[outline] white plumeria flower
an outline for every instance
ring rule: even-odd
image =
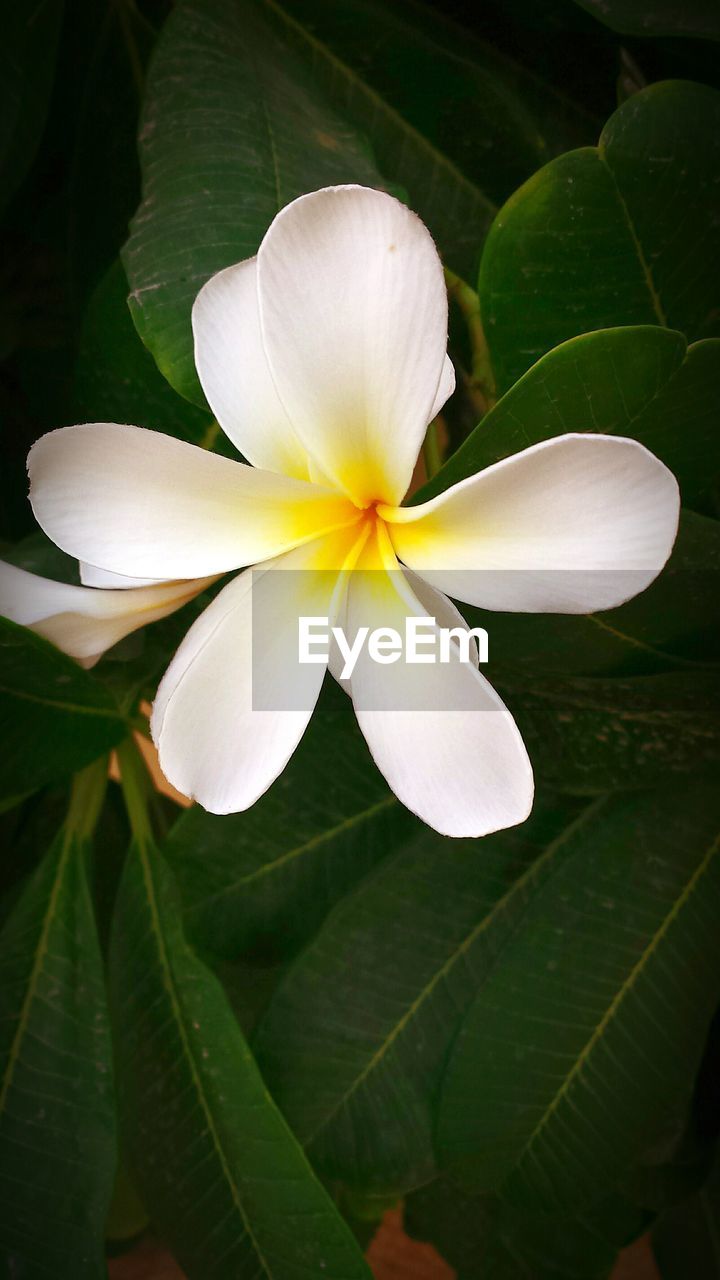
[[[197,580],[166,582],[128,589],[102,590],[51,580],[0,560],[0,614],[19,624],[26,626],[50,641],[86,668],[94,666],[104,652],[130,633],[175,611],[215,581],[215,576]],[[99,574],[88,568],[82,575],[84,583],[95,580],[98,586],[108,587],[116,575]],[[118,575],[118,586],[124,582]]]
[[[151,431],[108,423],[63,428],[42,438],[30,452],[31,501],[39,523],[62,549],[102,572],[153,581],[207,577],[261,562],[262,571],[288,570],[272,598],[273,620],[261,645],[252,643],[253,572],[248,570],[226,585],[188,632],[160,685],[151,722],[162,768],[174,786],[216,814],[245,810],[263,793],[282,770],[304,731],[325,675],[323,665],[304,668],[307,701],[298,710],[257,710],[257,691],[272,690],[302,614],[401,628],[408,615],[433,616],[440,625],[458,625],[459,616],[443,590],[466,602],[500,610],[588,612],[620,603],[652,582],[670,554],[678,521],[678,486],[665,466],[636,441],[596,435],[566,435],[529,448],[418,506],[401,507],[427,426],[455,387],[447,353],[447,297],[440,259],[428,231],[414,214],[386,193],[350,186],[318,191],[294,201],[273,220],[256,257],[220,272],[202,288],[193,308],[196,363],[202,386],[218,422],[251,465],[243,465]],[[359,723],[376,763],[401,801],[435,829],[450,836],[478,836],[524,821],[532,806],[533,782],[528,756],[513,718],[473,662],[422,667],[423,709],[397,709],[419,673],[406,665],[382,667],[359,661],[350,688]]]

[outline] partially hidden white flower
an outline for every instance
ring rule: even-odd
[[[130,633],[175,611],[215,581],[215,576],[197,580],[165,582],[126,589],[97,589],[48,579],[0,560],[0,614],[41,634],[87,669],[94,666],[104,652]],[[114,575],[103,575],[90,570],[83,574],[83,581],[95,580],[98,586],[109,587]]]
[[[41,526],[61,548],[97,570],[93,581],[104,586],[108,574],[155,583],[124,592],[197,591],[198,582],[245,566],[288,570],[273,598],[272,627],[253,645],[253,571],[248,569],[225,586],[190,629],[162,680],[153,709],[152,730],[163,770],[174,786],[216,814],[247,809],[278,776],[304,732],[326,668],[306,667],[307,705],[295,710],[257,710],[257,689],[272,689],[300,615],[343,617],[350,632],[358,621],[402,631],[406,617],[432,615],[440,625],[458,625],[459,615],[443,592],[469,603],[498,610],[584,613],[617,605],[652,582],[670,554],[678,523],[678,485],[664,465],[635,440],[589,434],[565,435],[527,449],[456,485],[423,505],[401,507],[427,426],[454,389],[454,372],[447,355],[447,299],[442,266],[427,228],[405,206],[382,192],[339,186],[294,200],[273,220],[256,257],[218,273],[201,289],[193,309],[196,364],[203,388],[217,420],[251,466],[244,465],[154,432],[112,424],[81,425],[52,432],[34,445],[29,458],[32,507]],[[423,666],[423,705],[404,710],[402,682],[418,681],[418,671],[403,664],[379,668],[361,660],[352,675],[350,693],[371,754],[399,799],[431,826],[450,836],[478,836],[524,821],[532,805],[533,775],[522,739],[510,713],[473,662]],[[58,627],[49,637],[67,648]]]

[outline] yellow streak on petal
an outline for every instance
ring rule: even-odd
[[[377,507],[378,513],[386,524],[389,539],[397,555],[412,564],[422,561],[425,552],[431,549],[437,552],[439,548],[448,537],[446,525],[447,517],[443,511],[424,511],[422,505],[416,508],[391,506],[382,504]]]
[[[278,541],[285,541],[288,547],[300,545],[355,524],[360,514],[356,506],[345,496],[334,491],[323,491],[318,489],[301,500],[274,505],[268,504],[266,518],[268,530],[275,525],[278,530]]]

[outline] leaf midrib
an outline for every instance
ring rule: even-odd
[[[236,880],[211,894],[195,910],[206,911],[227,897],[234,895],[239,890],[275,872],[290,861],[320,847],[338,836],[371,819],[384,810],[395,808],[399,804],[394,795],[389,795],[372,805],[351,815],[327,830],[317,834]]]
[[[610,178],[640,266],[642,271],[655,315],[660,326],[667,327],[668,323],[658,290],[655,284],[650,266],[644,252],[643,246],[632,218],[626,201],[616,177],[607,158],[605,146],[601,137],[597,150],[598,159],[601,165]]]
[[[310,32],[275,0],[260,0],[261,4],[275,14],[278,20],[293,31],[320,57],[330,64],[337,73],[371,100],[375,107],[390,117],[403,134],[413,139],[416,145],[432,158],[435,165],[453,176],[455,182],[466,189],[486,210],[489,219],[493,218],[497,210],[493,203],[450,159],[437,149],[378,93],[349,66],[334,54],[330,48]]]
[[[50,707],[73,714],[79,714],[95,716],[110,720],[116,720],[121,724],[121,718],[112,706],[102,707],[65,702],[49,698],[43,695],[37,695],[21,690],[0,684],[0,694],[10,697],[31,702],[43,706]]]
[[[553,859],[558,851],[606,801],[606,797],[602,796],[588,805],[547,847],[530,865],[526,870],[492,906],[489,912],[473,928],[453,953],[436,972],[405,1012],[359,1074],[318,1126],[304,1142],[309,1147],[329,1124],[358,1088],[384,1058],[400,1034],[406,1028],[439,983],[452,969],[456,963],[504,910],[515,894],[531,882],[537,873]],[[512,928],[508,937],[498,950],[498,955],[492,959],[493,966],[516,929]]]
[[[272,1272],[262,1252],[245,1212],[237,1183],[232,1174],[224,1153],[210,1104],[206,1096],[202,1080],[197,1070],[194,1056],[186,1031],[174,973],[169,959],[159,913],[152,872],[146,848],[139,841],[136,846],[141,868],[160,964],[182,1046],[201,1109],[207,1121],[208,1131],[223,1174],[250,1241],[265,1275],[269,1280],[273,1280]]]
[[[513,1169],[517,1168],[530,1152],[572,1086],[573,1082],[588,1060],[593,1050],[615,1018],[625,999],[633,989],[636,982],[691,896],[720,848],[720,835],[712,843],[667,913],[611,1002],[575,1060],[572,1067],[538,1121],[514,1162]]]
[[[26,1033],[32,1007],[43,971],[43,966],[48,950],[49,939],[73,841],[72,835],[66,831],[64,838],[53,884],[44,916],[16,1029],[11,1044],[0,1093],[0,1120],[4,1114],[6,1101],[11,1087],[22,1044]]]
[[[587,614],[586,618],[588,622],[613,636],[617,639],[635,649],[666,661],[672,662],[692,670],[706,669],[709,664],[702,663],[666,652],[647,642],[623,631],[617,627],[613,627],[595,614]]]

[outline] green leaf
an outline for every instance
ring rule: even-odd
[[[573,431],[634,437],[662,459],[679,479],[684,503],[692,504],[705,492],[720,468],[720,446],[716,418],[720,387],[720,339],[697,342],[688,348],[681,333],[656,327],[644,326],[601,330],[572,338],[544,355],[512,386],[412,502],[422,501],[494,463],[539,442]]]
[[[584,9],[613,30],[627,35],[646,36],[676,36],[720,40],[720,11],[715,0],[685,0],[684,4],[675,0],[576,0]]]
[[[247,812],[220,818],[194,806],[175,823],[164,849],[187,904],[186,921],[191,938],[209,950],[228,959],[255,947],[280,956],[292,950],[313,933],[333,903],[420,826],[396,800],[372,762],[346,695],[328,682],[305,735],[278,782]]]
[[[55,69],[55,61],[64,5],[62,0],[28,0],[27,4],[9,5],[4,13],[2,55],[0,65],[2,89],[2,109],[0,113],[0,182],[1,202],[3,206],[20,184],[31,164],[42,134],[50,99]]]
[[[101,1280],[105,1276],[104,1227],[113,1184],[115,1161],[114,1106],[112,1090],[112,1056],[106,1005],[104,972],[87,879],[87,831],[92,825],[93,808],[102,796],[105,769],[101,767],[76,788],[75,801],[80,830],[68,823],[31,879],[5,925],[0,944],[0,1058],[2,1073],[0,1088],[0,1232],[3,1253],[2,1274],[36,1280],[51,1276],[72,1276],[74,1280]]]
[[[213,421],[209,412],[190,404],[175,392],[159,371],[152,357],[138,336],[127,305],[128,288],[122,265],[118,260],[107,272],[92,295],[85,314],[76,369],[74,405],[79,420],[130,423],[159,431],[197,444],[206,443]]]
[[[205,404],[194,367],[190,313],[195,296],[207,278],[222,268],[253,255],[277,211],[300,194],[324,186],[353,181],[376,187],[384,185],[364,139],[343,121],[326,102],[307,68],[273,31],[250,0],[184,0],[171,15],[161,35],[149,72],[140,136],[143,199],[122,257],[131,287],[130,306],[138,332],[152,352],[161,371],[178,391],[200,405]]]
[[[218,1280],[231,1275],[303,1280],[323,1274],[345,1280],[370,1276],[350,1232],[310,1168],[268,1094],[217,979],[189,949],[182,932],[179,897],[163,859],[147,842],[132,849],[117,900],[111,954],[112,1004],[117,1043],[120,1103],[133,1176],[143,1201],[190,1280]]]
[[[0,929],[9,916],[40,860],[54,842],[67,814],[67,789],[61,784],[40,791],[2,801],[2,813],[0,817],[0,848],[4,849],[0,868]]]
[[[88,296],[113,261],[127,233],[128,223],[140,199],[140,174],[137,150],[137,130],[146,69],[156,34],[146,15],[153,7],[123,0],[73,0],[72,38],[74,66],[64,58],[62,73],[73,81],[71,92],[77,104],[72,114],[72,144],[67,163],[67,267],[75,310],[81,313]]]
[[[227,961],[214,955],[209,956],[206,950],[205,955],[211,968],[222,984],[230,1005],[244,1035],[249,1040],[264,1013],[284,971],[284,963],[264,956]]]
[[[647,590],[617,609],[584,616],[490,613],[461,604],[461,611],[470,624],[484,626],[488,632],[490,660],[518,675],[541,672],[565,676],[609,674],[626,675],[658,673],[673,666],[690,666],[696,662],[708,662],[717,658],[716,636],[720,625],[720,523],[683,510],[676,544],[669,562],[657,580]]]
[[[334,51],[320,40],[276,0],[260,0],[264,10],[309,66],[313,77],[334,107],[368,137],[384,174],[409,194],[410,203],[430,228],[448,262],[457,270],[472,277],[480,248],[496,210],[483,188],[469,179],[450,158],[438,149],[350,66],[337,57]]]
[[[2,551],[2,559],[37,575],[76,585],[80,584],[78,561],[64,552],[52,542],[44,532],[39,528],[12,546]]]
[[[122,1163],[118,1168],[106,1225],[106,1235],[108,1240],[114,1242],[126,1242],[141,1234],[149,1225],[148,1214],[138,1198],[137,1193]]]
[[[533,678],[495,669],[490,671],[491,682],[504,697],[520,729],[538,778],[557,790],[586,795],[656,786],[674,774],[717,773],[720,769],[720,676],[711,672],[679,672],[630,678]]]
[[[673,1207],[662,1216],[653,1231],[652,1247],[662,1280],[686,1280],[691,1276],[701,1277],[705,1280],[718,1280],[720,1276],[720,1157],[716,1157],[714,1166],[704,1186],[693,1195]]]
[[[551,869],[555,855],[552,840],[567,821],[569,806],[539,804],[531,820],[522,827],[477,841],[445,839],[428,830],[383,865],[336,905],[317,935],[291,967],[271,1001],[255,1042],[258,1058],[269,1087],[321,1174],[362,1191],[393,1195],[434,1176],[432,1104],[446,1054],[464,1011],[490,970],[508,936]]]
[[[525,184],[500,211],[484,245],[479,286],[485,331],[499,390],[504,392],[544,353],[576,334],[617,325],[656,324],[678,329],[690,340],[718,335],[718,293],[720,261],[717,232],[717,176],[720,151],[720,94],[704,85],[669,80],[651,86],[627,100],[605,125],[597,148],[581,148],[551,162]]]
[[[533,1214],[521,1215],[494,1195],[468,1196],[446,1178],[441,1178],[411,1194],[405,1202],[404,1225],[411,1236],[432,1243],[444,1259],[453,1266],[458,1280],[475,1280],[481,1275],[497,1280],[602,1280],[609,1275],[620,1248],[645,1228],[648,1216],[615,1194],[581,1217],[572,1219]]]
[[[674,1141],[683,1123],[711,1015],[717,1002],[720,943],[715,918],[720,879],[720,794],[715,786],[685,782],[681,788],[601,799],[586,812],[584,823],[569,835],[552,877],[547,877],[474,1003],[457,1038],[443,1082],[437,1132],[440,1156],[472,1190],[499,1189],[506,1200],[524,1209],[572,1214],[611,1190],[629,1166]]]
[[[414,205],[428,224],[451,265],[469,279],[475,279],[479,253],[492,202],[501,201],[542,164],[556,154],[595,139],[598,126],[586,112],[469,31],[454,24],[437,8],[400,0],[390,6],[380,0],[296,0],[282,8],[273,0],[268,6],[305,54],[336,107],[368,134],[384,172],[406,187]],[[472,183],[476,189],[475,208],[467,205]]]
[[[5,746],[0,795],[10,795],[37,788],[47,782],[67,775],[89,763],[115,745],[127,733],[127,726],[106,689],[71,659],[39,636],[0,617],[0,649],[2,653],[2,676],[0,684],[0,733]]]

